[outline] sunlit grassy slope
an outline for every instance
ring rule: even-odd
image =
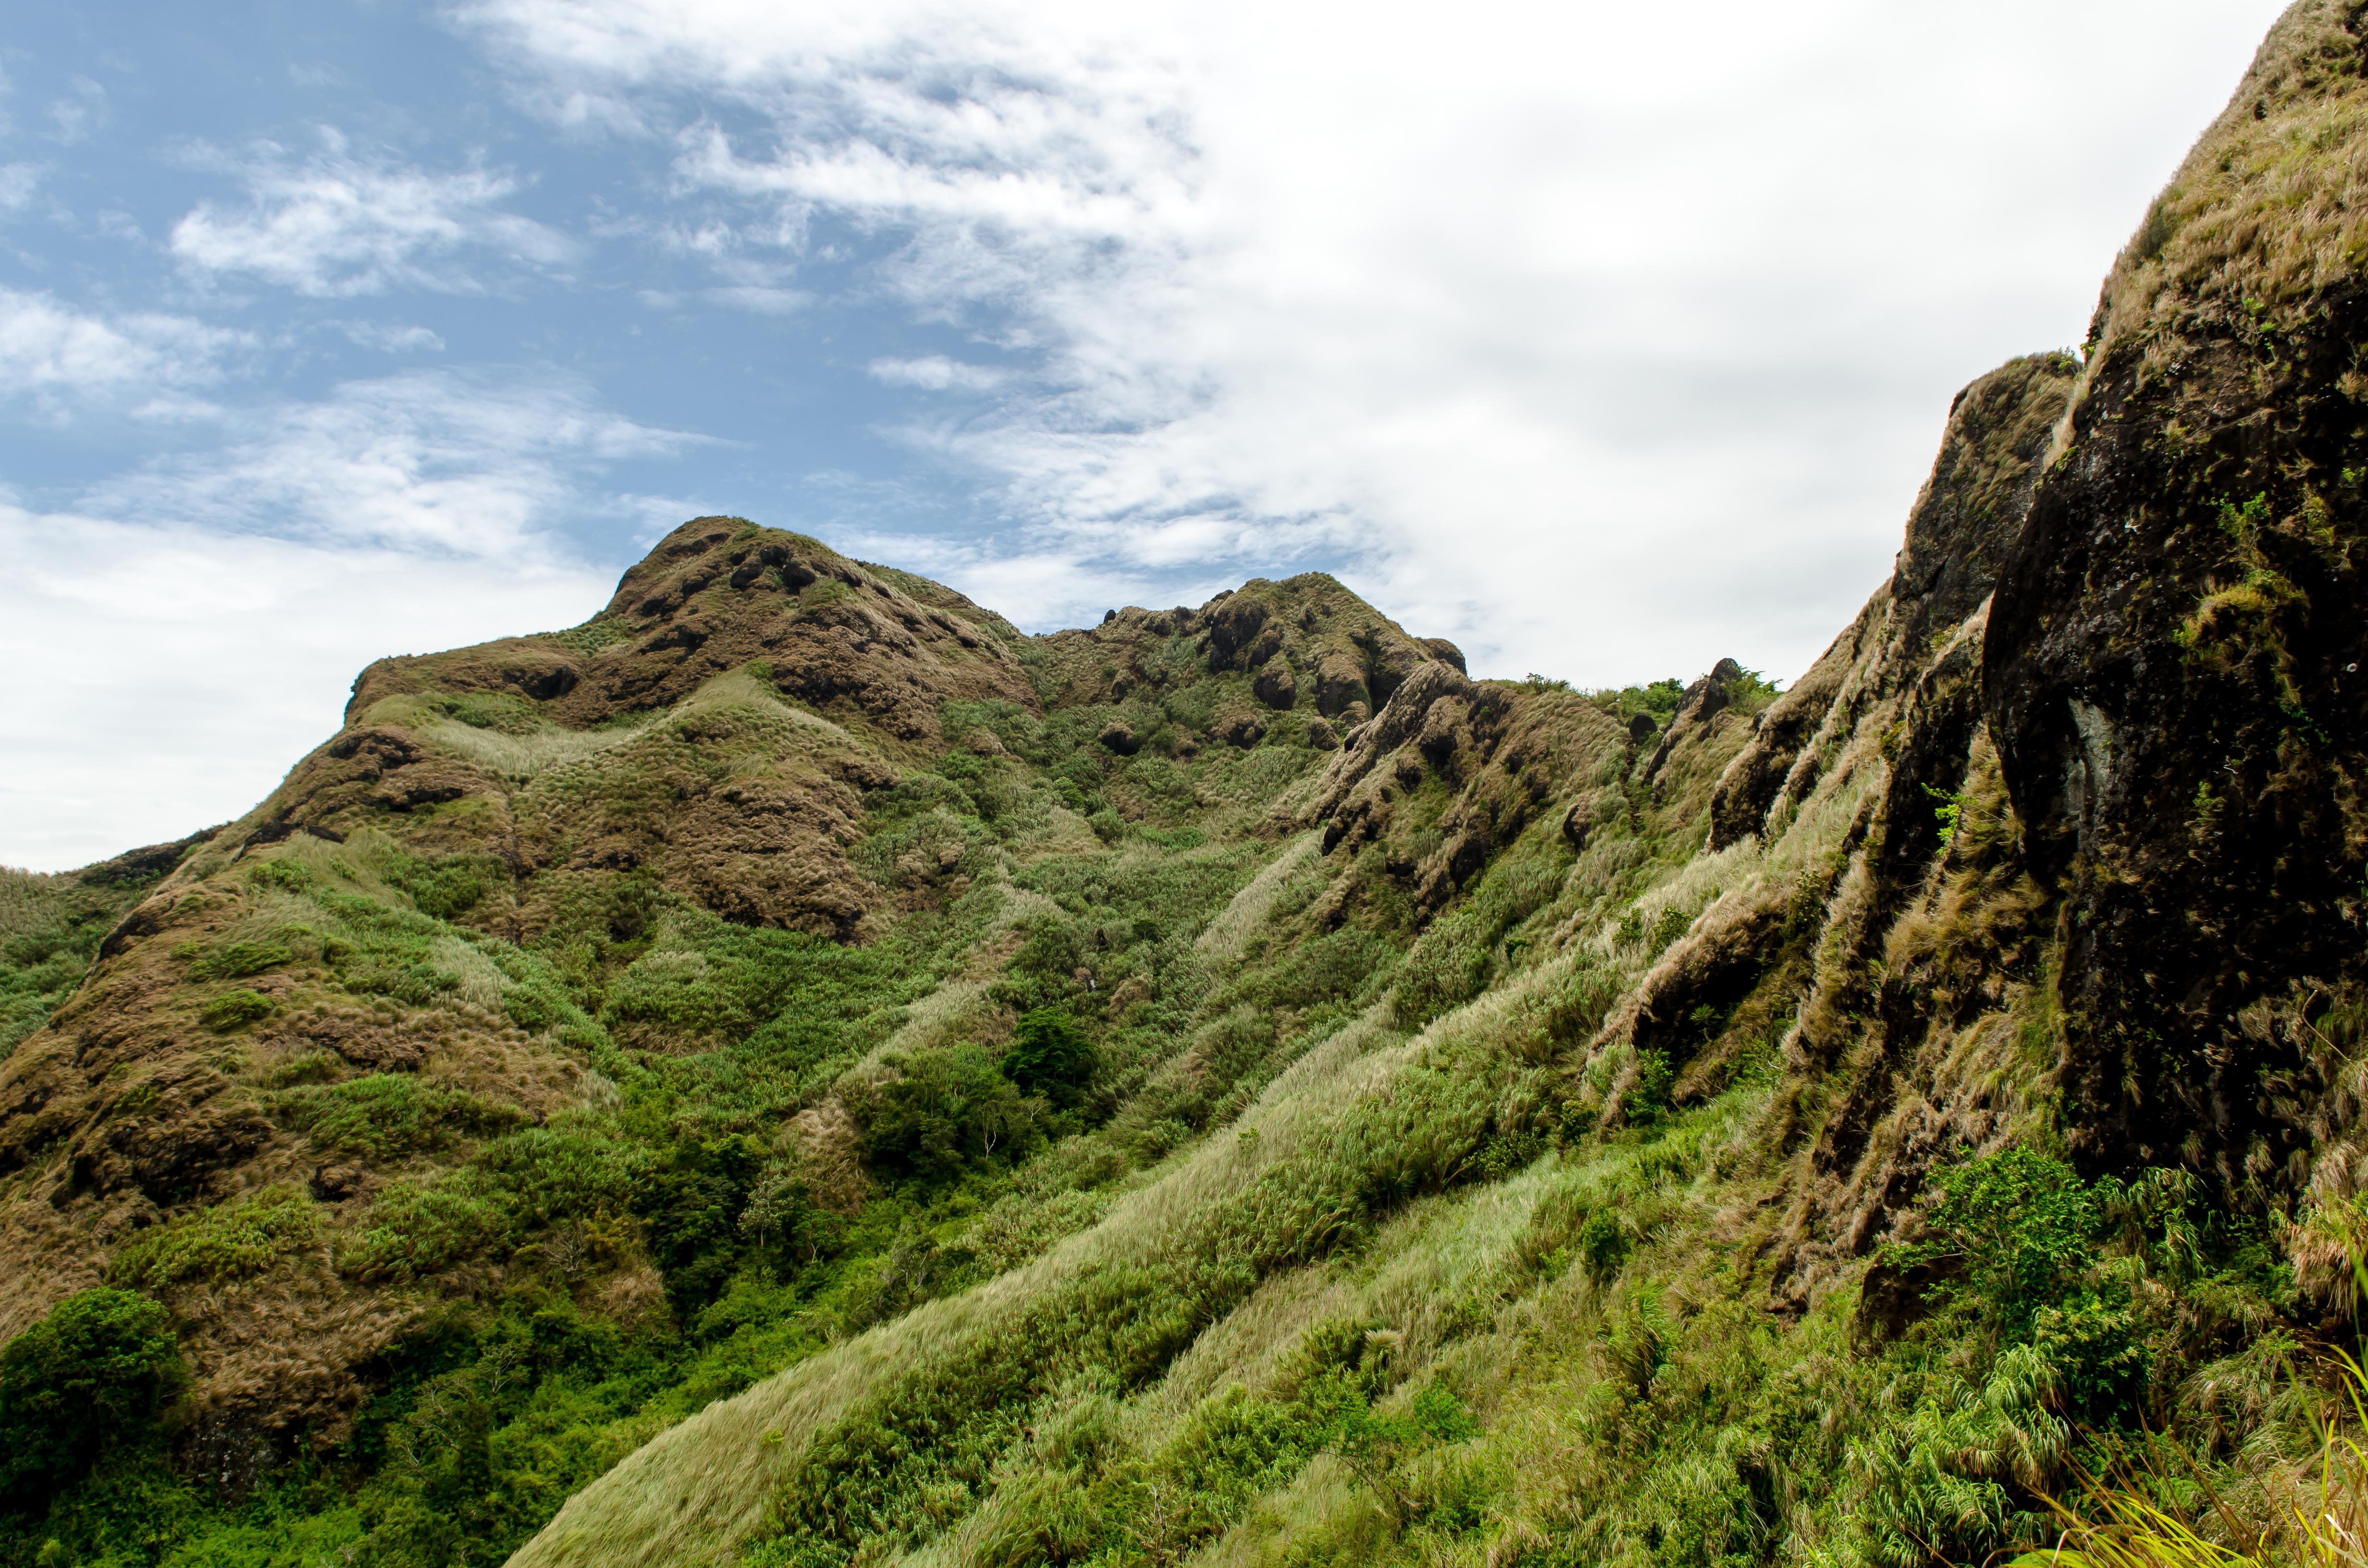
[[[1315,574],[1036,639],[942,586],[729,517],[685,523],[584,627],[371,665],[338,733],[221,833],[81,878],[0,881],[0,1562],[219,1568],[466,1564],[1012,1565],[1975,1563],[2069,1537],[2093,1557],[2317,1562],[2354,1504],[2312,1499],[2358,1418],[2332,1348],[2353,1347],[2368,1201],[2359,954],[2357,618],[2347,618],[2368,452],[2353,327],[2362,44],[2356,7],[2305,0],[2118,263],[2087,356],[2036,354],[1978,379],[1954,403],[1891,581],[1789,690],[1734,665],[1614,693],[1484,679]],[[2095,911],[2252,943],[2213,1006]],[[2236,844],[2307,892],[2309,967],[2282,961]],[[2030,554],[2044,522],[2062,556],[2119,563],[2059,584]],[[2134,996],[2178,1030],[2122,1029]]]

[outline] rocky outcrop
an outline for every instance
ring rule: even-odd
[[[448,653],[380,660],[359,676],[347,714],[357,721],[390,696],[474,692],[514,694],[534,702],[552,722],[579,728],[679,700],[718,674],[764,661],[783,694],[911,743],[934,743],[938,710],[946,700],[993,699],[1032,705],[1035,698],[1014,653],[1020,635],[1002,619],[938,584],[845,558],[814,540],[727,517],[704,517],[683,524],[624,574],[608,608],[581,628],[540,637],[512,638]]]
[[[2298,1173],[2299,1137],[2268,1111],[2264,1075],[2302,1073],[2310,1055],[2305,1021],[2249,1014],[2357,983],[2361,973],[2368,854],[2368,686],[2361,567],[2368,433],[2357,362],[2368,335],[2355,257],[2368,178],[2355,156],[2295,154],[2331,142],[2367,91],[2357,6],[2299,5],[2279,24],[2237,94],[2160,199],[2107,281],[2074,407],[1996,590],[1983,667],[1987,714],[2035,871],[2060,892],[2067,1081],[2079,1108],[2074,1142],[2094,1162],[2203,1160],[2234,1189],[2288,1182]]]

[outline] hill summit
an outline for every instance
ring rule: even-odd
[[[1035,638],[947,588],[736,517],[695,518],[665,539],[584,626],[366,668],[339,730],[240,822],[65,877],[0,880],[0,1554],[31,1563],[959,1564],[1806,1562],[1905,1568],[2048,1545],[2155,1477],[2146,1523],[2290,1556],[2317,1486],[2357,1305],[2368,866],[2361,280],[2368,138],[2357,7],[2303,0],[2114,264],[2088,343],[1994,369],[1957,396],[1890,580],[1789,690],[1722,659],[1698,678],[1611,692],[1485,679],[1318,574]]]

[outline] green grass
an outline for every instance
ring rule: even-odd
[[[115,1253],[107,1271],[111,1284],[155,1292],[192,1281],[218,1282],[257,1275],[285,1256],[314,1246],[323,1235],[323,1222],[316,1204],[300,1189],[282,1187],[265,1191],[215,1208],[195,1211],[143,1232]]]
[[[2206,1212],[2176,1176],[2089,1180],[2055,1146],[2043,937],[1990,971],[1968,934],[2017,918],[1999,795],[1969,771],[1952,857],[1894,926],[1873,924],[1885,696],[1765,841],[1703,852],[1702,804],[1751,730],[1729,722],[1643,780],[1619,718],[1673,719],[1677,682],[1582,696],[1547,680],[1485,687],[1506,745],[1489,760],[1394,758],[1384,823],[1362,847],[1328,856],[1295,811],[1338,759],[1282,714],[1247,749],[1205,733],[1250,677],[1210,676],[1187,636],[1143,649],[1124,696],[1038,714],[1012,702],[947,703],[944,750],[896,751],[780,699],[756,665],[717,676],[683,704],[574,733],[505,695],[399,698],[373,711],[492,780],[484,798],[225,857],[189,894],[169,1028],[201,1034],[207,1093],[271,1121],[270,1185],[123,1218],[107,1277],[206,1325],[330,1299],[402,1325],[370,1345],[361,1406],[235,1498],[160,1459],[169,1410],[0,1519],[0,1562],[239,1568],[319,1563],[1093,1564],[1800,1564],[1884,1568],[1983,1559],[2037,1539],[2048,1489],[2128,1461],[2228,1478],[2277,1462],[2306,1425],[2261,1371],[2309,1304],[2269,1223]],[[796,777],[846,808],[844,865],[879,896],[853,940],[723,919],[678,890],[679,806],[746,779]],[[0,883],[0,926],[25,997],[52,998],[108,915],[60,883]],[[1748,990],[1641,1030],[1645,983],[1721,942],[1750,943]],[[1948,984],[1963,1013],[1917,1040],[1879,1036],[1887,1008]],[[1448,893],[1416,891],[1456,832],[1487,844],[1484,867]],[[1922,1281],[1896,1324],[1861,1316],[1861,1282],[1872,1266]],[[1898,1216],[1918,1189],[1923,1205],[1896,1237],[1839,1238],[1872,1190]],[[1850,1120],[1863,1083],[1897,1077],[1913,1115]],[[2302,1219],[2320,1264],[2350,1211],[2334,1197]],[[532,856],[478,835],[496,800]],[[596,623],[556,639],[586,658],[613,639]],[[1576,848],[1563,814],[1582,799],[1602,808]],[[1121,757],[1097,738],[1116,719],[1144,743]],[[1747,715],[1774,694],[1751,676],[1733,695]],[[1031,644],[1043,687],[1071,677]],[[830,582],[802,610],[860,597]]]
[[[40,1026],[83,978],[108,930],[154,885],[154,879],[99,886],[84,885],[71,875],[45,875],[0,867],[0,1058]]]

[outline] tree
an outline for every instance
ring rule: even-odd
[[[1433,1383],[1418,1391],[1397,1411],[1378,1414],[1364,1398],[1352,1395],[1339,1403],[1333,1416],[1327,1446],[1348,1470],[1380,1501],[1394,1526],[1403,1526],[1412,1516],[1414,1498],[1404,1483],[1402,1467],[1407,1460],[1436,1447],[1462,1442],[1475,1435],[1478,1426],[1462,1403],[1445,1389]]]
[[[1064,1108],[1076,1104],[1099,1065],[1098,1052],[1076,1022],[1068,1014],[1053,1008],[1038,1008],[1024,1014],[1019,1021],[1014,1040],[1001,1060],[1001,1072],[1026,1093],[1042,1095],[1055,1105]]]
[[[23,1513],[44,1506],[51,1496],[79,1483],[97,1461],[114,1450],[153,1444],[162,1434],[162,1422],[190,1381],[165,1307],[133,1292],[102,1287],[65,1298],[49,1314],[0,1349],[0,1506]]]
[[[860,1124],[866,1157],[879,1166],[930,1179],[953,1177],[970,1164],[1017,1157],[1036,1138],[1041,1102],[1024,1098],[982,1047],[965,1042],[938,1050],[886,1058],[893,1074],[849,1096],[849,1108]]]

